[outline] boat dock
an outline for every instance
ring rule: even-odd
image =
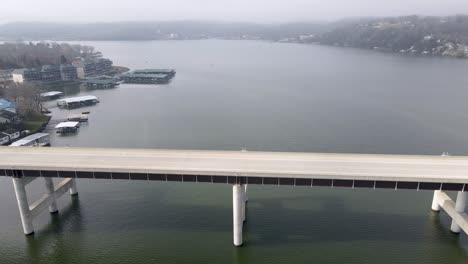
[[[176,71],[172,69],[147,69],[143,70],[135,70],[129,73],[121,75],[121,79],[126,83],[137,84],[166,84],[170,82],[175,75]]]
[[[41,93],[40,96],[40,97],[45,100],[51,100],[59,98],[62,96],[63,96],[63,92],[57,91],[52,91],[50,92]]]
[[[49,134],[47,133],[37,133],[26,137],[14,142],[8,146],[17,147],[21,147],[19,146],[28,147],[35,147],[50,146],[50,141]]]
[[[116,87],[118,84],[115,80],[111,79],[90,79],[83,81],[87,88],[101,89],[105,89],[112,88]]]
[[[78,130],[80,126],[80,123],[78,122],[68,121],[66,122],[62,122],[58,124],[55,128],[57,129],[57,133],[61,134],[65,134],[76,133]]]
[[[71,109],[87,106],[94,105],[98,103],[99,103],[99,99],[95,96],[87,95],[88,96],[84,96],[69,98],[62,99],[57,101],[57,106],[62,108]]]
[[[67,121],[81,122],[80,123],[88,122],[89,116],[89,114],[83,114],[84,113],[80,114],[72,115],[67,116],[66,122]]]

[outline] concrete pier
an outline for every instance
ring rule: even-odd
[[[460,213],[460,214],[464,213],[466,205],[467,196],[467,192],[458,192],[457,195],[456,203],[455,204],[455,208],[456,212]],[[451,226],[451,231],[454,233],[460,233],[461,229],[461,228],[453,218]]]
[[[58,212],[56,200],[54,184],[52,179],[50,178],[44,178],[46,188],[46,192],[50,197],[49,213],[56,213]]]
[[[13,178],[13,183],[17,200],[18,205],[22,224],[24,233],[25,235],[29,235],[34,233],[33,222],[32,223],[33,218],[30,211],[27,196],[26,189],[26,185],[23,181],[22,178]]]
[[[441,208],[441,207],[438,201],[438,195],[439,195],[441,191],[440,190],[436,190],[435,192],[434,190],[434,193],[431,209],[436,212],[440,212]]]
[[[233,241],[235,246],[241,246],[243,243],[242,233],[243,231],[243,208],[244,200],[243,196],[244,192],[243,188],[241,184],[234,184],[233,187]]]

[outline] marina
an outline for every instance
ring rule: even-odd
[[[99,103],[99,99],[95,96],[89,95],[85,95],[87,96],[83,96],[68,98],[62,99],[57,101],[57,106],[61,108],[72,109],[87,106],[94,105],[98,103]]]

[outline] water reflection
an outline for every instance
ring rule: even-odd
[[[71,204],[63,209],[57,214],[51,214],[49,224],[43,228],[36,231],[34,235],[30,236],[26,236],[27,252],[28,260],[32,263],[70,263],[78,257],[80,251],[81,245],[80,237],[82,230],[82,225],[84,221],[80,206],[79,196],[71,196]],[[67,237],[71,234],[76,238],[72,240],[67,239]],[[71,250],[74,254],[69,254]]]

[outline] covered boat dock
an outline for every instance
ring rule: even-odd
[[[55,128],[57,129],[57,133],[64,134],[72,133],[76,133],[78,130],[80,126],[80,123],[78,122],[72,121],[68,121],[66,122],[62,122],[58,124]]]
[[[99,103],[99,99],[95,96],[87,95],[88,96],[84,96],[69,98],[62,99],[57,101],[57,105],[60,107],[70,109],[86,106],[93,105]]]

